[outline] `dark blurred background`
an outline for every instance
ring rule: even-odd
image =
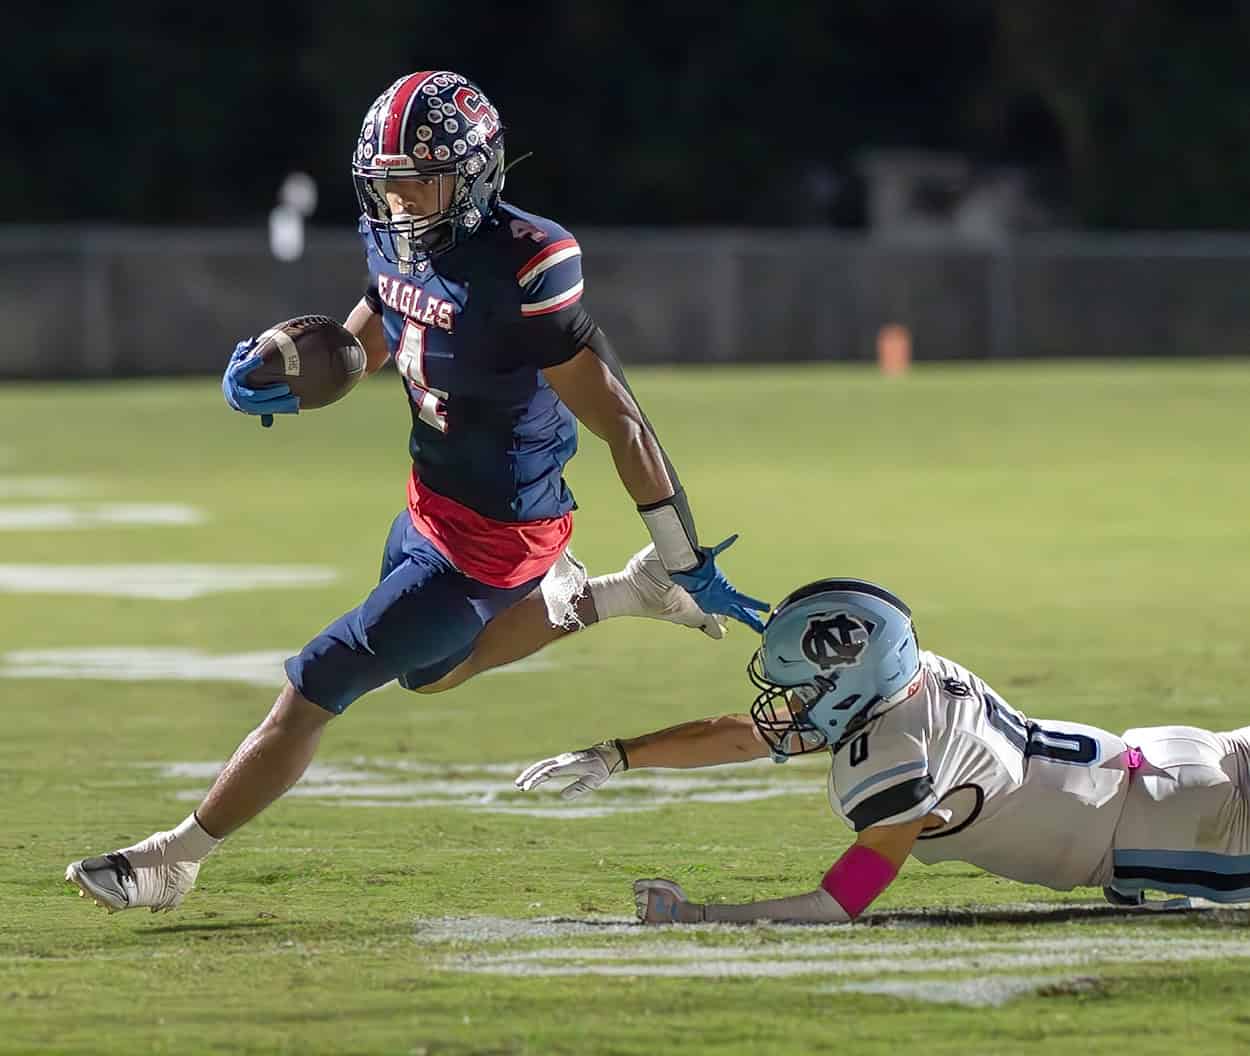
[[[1166,0],[870,2],[536,0],[528,3],[224,2],[192,8],[141,0],[113,7],[72,0],[15,12],[0,82],[6,102],[0,153],[0,208],[2,268],[0,310],[22,296],[52,309],[57,294],[31,274],[66,277],[98,315],[77,323],[109,329],[109,345],[64,366],[68,373],[144,372],[147,341],[168,340],[168,330],[126,330],[127,297],[180,298],[179,317],[255,331],[276,311],[347,311],[357,282],[349,159],[364,110],[393,79],[416,68],[452,68],[479,82],[502,112],[511,157],[533,152],[510,176],[507,198],[574,228],[587,248],[588,291],[599,281],[607,313],[625,315],[630,290],[611,291],[639,254],[675,254],[673,284],[654,277],[647,295],[711,317],[726,309],[688,289],[690,262],[749,258],[785,318],[814,297],[840,306],[837,318],[805,319],[786,345],[797,358],[862,358],[882,321],[913,325],[919,356],[1122,354],[1102,345],[1127,341],[1145,355],[1236,351],[1232,341],[1212,341],[1201,302],[1213,293],[1219,328],[1248,276],[1243,240],[1211,233],[1250,228],[1250,103],[1246,89],[1250,4]],[[307,172],[321,192],[298,259],[285,266],[258,252],[284,178]],[[749,340],[681,321],[632,329],[643,358],[675,358],[692,337],[708,359],[768,358]],[[1092,333],[1066,331],[1062,316],[1088,317],[1081,293],[1092,282],[1125,292],[1124,321]],[[214,254],[226,254],[238,291],[215,271],[195,277],[205,302],[159,285]],[[0,351],[0,373],[43,372],[33,351]],[[1162,295],[1172,313],[1133,333],[1133,303],[1157,303]],[[1064,268],[1030,277],[1030,261],[1059,255]],[[835,289],[812,280],[813,268],[851,276]],[[1038,337],[1029,301],[1060,326]],[[182,369],[209,369],[208,353],[179,360]],[[1103,272],[1074,274],[1093,259],[1119,262]],[[928,301],[957,315],[924,317]],[[56,336],[36,329],[22,339],[42,343]]]
[[[28,8],[42,25],[10,42],[0,79],[7,110],[0,153],[0,219],[13,222],[239,223],[264,215],[280,177],[294,169],[308,171],[324,189],[321,217],[346,224],[355,214],[347,164],[365,108],[393,79],[416,68],[451,67],[480,82],[503,113],[514,152],[532,151],[523,181],[532,206],[582,224],[863,225],[866,221],[863,154],[883,147],[952,152],[980,167],[1023,166],[1036,196],[1074,225],[1104,228],[1250,227],[1249,5],[1188,0],[1091,0],[1087,2],[851,0],[820,4],[765,0],[713,3],[534,0],[525,3],[223,2],[194,7],[139,0],[111,6],[79,0]]]

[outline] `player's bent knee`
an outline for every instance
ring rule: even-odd
[[[288,680],[280,692],[265,721],[266,724],[296,729],[314,729],[326,724],[336,714],[305,698]]]

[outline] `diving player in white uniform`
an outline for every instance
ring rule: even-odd
[[[1250,900],[1250,726],[1227,734],[1180,726],[1132,729],[1120,736],[1080,723],[1030,720],[1012,708],[984,681],[958,664],[919,649],[909,608],[888,590],[860,580],[832,579],[809,584],[788,596],[773,613],[747,673],[760,691],[750,713],[691,722],[632,739],[610,741],[534,763],[516,779],[523,791],[549,780],[574,778],[561,794],[569,799],[598,787],[616,772],[645,767],[688,768],[830,749],[829,799],[833,809],[857,834],[856,842],[832,865],[815,890],[782,898],[736,905],[693,903],[672,880],[635,881],[638,916],[647,923],[760,920],[842,923],[854,919],[888,886],[909,854],[926,863],[965,861],[999,876],[1058,889],[1098,885],[1115,904],[1142,905],[1146,889],[1225,902]]]

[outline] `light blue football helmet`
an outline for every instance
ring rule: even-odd
[[[752,718],[776,760],[837,745],[849,733],[919,688],[920,663],[918,642],[909,608],[895,595],[875,584],[855,579],[828,579],[814,582],[791,593],[773,611],[764,630],[762,643],[748,666],[748,677],[760,691],[751,709]]]

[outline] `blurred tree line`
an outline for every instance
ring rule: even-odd
[[[7,222],[252,223],[268,212],[280,180],[293,169],[312,173],[323,192],[317,222],[349,222],[356,212],[348,166],[361,119],[371,100],[399,75],[420,68],[453,68],[479,82],[504,115],[511,156],[534,152],[510,177],[510,196],[523,206],[577,224],[861,224],[865,204],[856,161],[865,149],[903,147],[957,152],[984,164],[1017,163],[1033,167],[1046,194],[1080,225],[1111,228],[1250,227],[1250,112],[1243,87],[1250,30],[1250,5],[1189,0],[969,0],[947,5],[907,0],[725,0],[721,2],[540,0],[459,4],[258,0],[189,6],[138,0],[110,7],[86,0],[54,0],[6,14],[3,144],[0,154],[0,220]]]

